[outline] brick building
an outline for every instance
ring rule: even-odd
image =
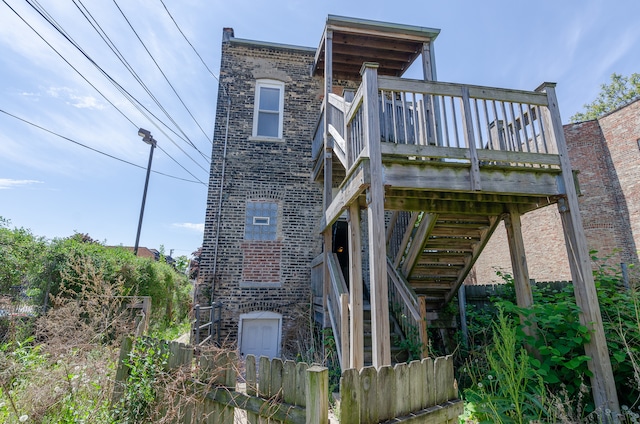
[[[572,167],[579,171],[578,178],[581,194],[579,198],[580,210],[588,245],[591,250],[597,250],[600,258],[611,256],[610,263],[615,266],[620,263],[638,264],[638,249],[640,245],[640,99],[595,120],[564,125],[564,131]],[[530,277],[538,281],[571,280],[561,221],[557,208],[541,208],[522,217],[523,235],[525,242]],[[502,224],[495,232],[477,262],[470,283],[483,284],[500,281],[495,272],[497,268],[511,272],[511,265],[504,226]]]
[[[297,309],[310,304],[310,263],[321,251],[318,225],[322,207],[321,186],[310,182],[311,170],[310,143],[321,103],[322,81],[309,75],[316,49],[254,41],[235,38],[232,28],[225,28],[223,34],[220,82],[201,265],[199,298],[205,304],[211,299],[223,303],[221,338],[230,341],[238,340],[242,354],[254,353],[278,356],[288,333],[295,330]]]

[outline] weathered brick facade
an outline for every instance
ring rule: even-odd
[[[582,195],[579,199],[581,215],[589,249],[598,250],[598,256],[603,257],[610,255],[612,265],[622,262],[637,264],[640,241],[640,108],[640,101],[636,101],[597,120],[565,125],[564,130],[572,168],[579,171],[579,181]],[[522,216],[523,233],[530,276],[538,281],[571,280],[561,221],[556,207],[547,207]],[[494,269],[502,269],[511,272],[511,266],[505,228],[502,224],[496,231],[476,264],[474,282],[481,284],[497,281]]]
[[[221,85],[218,98],[200,278],[200,296],[208,301],[213,284],[213,298],[223,304],[222,338],[236,340],[240,314],[258,311],[282,313],[282,334],[286,337],[296,307],[310,303],[310,264],[321,251],[321,239],[318,228],[322,209],[322,186],[309,181],[312,169],[311,154],[312,133],[320,113],[322,80],[309,76],[315,49],[235,39],[231,29],[224,30],[220,76]],[[256,80],[267,79],[284,83],[283,133],[281,140],[252,137]],[[260,224],[276,225],[274,239],[252,239],[246,235],[245,227],[252,222],[247,215],[247,202],[269,202],[278,212]],[[217,234],[219,201],[221,184],[223,184],[219,234]],[[225,171],[222,177],[225,135],[228,131]],[[226,123],[228,107],[230,109],[228,129]]]

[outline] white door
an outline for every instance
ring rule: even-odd
[[[242,318],[240,351],[243,356],[253,354],[257,359],[261,356],[265,356],[273,358],[278,356],[278,350],[280,343],[280,318]]]

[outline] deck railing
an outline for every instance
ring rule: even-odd
[[[314,161],[317,160],[318,156],[323,149],[324,145],[324,140],[323,136],[324,128],[324,122],[325,116],[324,109],[324,105],[322,106],[320,115],[316,124],[312,142],[312,158]]]
[[[557,153],[556,147],[550,145],[541,117],[541,109],[548,104],[546,95],[542,93],[483,87],[437,82],[430,82],[384,77],[378,77],[382,141],[405,144],[426,145],[430,144],[445,147],[470,148],[472,144],[479,149],[535,153]]]
[[[387,254],[396,267],[400,264],[401,260],[412,234],[412,231],[417,221],[418,213],[405,211],[395,211],[388,225],[387,240]]]
[[[331,253],[329,256],[330,287],[328,297],[327,307],[334,335],[335,342],[341,369],[346,369],[345,365],[348,363],[349,353],[349,295],[345,280],[341,270],[339,266],[339,262],[335,253]]]
[[[546,126],[541,117],[547,112],[548,100],[545,92],[514,90],[440,82],[432,82],[379,76],[377,105],[381,142],[419,146],[429,146],[445,148],[438,154],[433,153],[437,150],[429,149],[422,157],[448,158],[462,162],[480,161],[484,164],[511,166],[558,167],[557,160],[544,159],[543,155],[557,155],[558,150],[551,133],[553,129]],[[359,88],[352,102],[347,102],[332,93],[328,103],[331,135],[346,157],[346,168],[350,168],[362,153],[366,156],[366,138],[363,122],[363,104],[372,100],[365,97],[363,90]],[[457,153],[453,149],[467,149]]]
[[[392,310],[406,338],[412,339],[422,346],[422,353],[423,357],[428,357],[428,346],[426,304],[423,298],[416,296],[399,274],[394,266],[388,258],[387,263],[389,301]]]

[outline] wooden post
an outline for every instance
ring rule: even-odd
[[[548,109],[544,111],[542,118],[546,129],[552,132],[548,135],[555,140],[560,158],[562,173],[562,180],[567,197],[559,200],[558,205],[564,230],[566,246],[570,264],[576,301],[581,311],[580,316],[580,323],[591,330],[591,341],[585,344],[585,354],[591,357],[588,366],[593,375],[591,381],[593,396],[596,407],[602,411],[609,410],[615,415],[619,414],[620,410],[604,329],[591,267],[590,258],[578,205],[578,200],[555,91],[555,83],[545,83],[536,90],[547,93]]]
[[[363,107],[363,121],[365,148],[369,155],[371,182],[367,191],[370,279],[371,291],[372,347],[373,365],[376,369],[382,366],[391,364],[388,292],[386,261],[385,226],[384,215],[384,189],[380,143],[379,109],[377,75],[378,64],[364,63],[361,71],[364,96]]]
[[[472,114],[469,91],[468,87],[463,86],[461,95],[462,97],[462,108],[464,135],[470,155],[470,189],[473,191],[478,191],[482,190],[480,179],[479,162],[475,140]]]
[[[349,361],[350,367],[360,370],[364,365],[364,337],[363,314],[363,289],[362,266],[362,254],[361,231],[360,208],[356,201],[349,206],[348,214],[349,244],[349,265],[350,269],[349,276],[350,314],[350,356]]]
[[[324,72],[325,76],[324,99],[324,112],[325,116],[323,128],[324,148],[324,210],[326,211],[332,200],[332,167],[333,141],[329,133],[329,95],[332,91],[332,30],[327,30],[325,36],[325,53]]]
[[[323,250],[324,257],[323,260],[323,293],[322,297],[323,313],[323,328],[330,327],[328,308],[328,299],[331,281],[330,264],[329,255],[331,255],[332,245],[332,235],[331,233],[332,227],[328,227],[323,234],[324,245]]]
[[[621,264],[620,262],[621,267],[622,277],[623,283],[626,290],[630,290],[628,267],[626,263],[622,262]]]
[[[427,329],[427,325],[426,296],[421,295],[418,296],[418,300],[420,316],[420,321],[419,330],[420,340],[422,347],[422,352],[421,357],[426,359],[429,355],[429,342]]]
[[[468,331],[466,315],[466,285],[462,284],[458,290],[458,301],[460,320],[460,327],[462,334],[463,344],[465,348],[469,348],[468,337]]]
[[[124,362],[133,348],[133,338],[127,336],[122,339],[120,352],[118,361],[116,374],[112,396],[112,404],[116,404],[121,398],[124,391],[124,384],[129,375],[129,367]]]
[[[509,213],[505,215],[504,220],[508,241],[511,259],[516,296],[516,300],[519,307],[528,308],[533,305],[533,299],[528,270],[524,244],[522,236],[520,214],[515,205],[511,204],[507,206]],[[524,326],[524,331],[527,336],[535,337],[536,329],[535,327]],[[521,316],[521,323],[526,318]]]
[[[427,101],[431,115],[433,115],[425,121],[433,126],[431,135],[427,134],[427,139],[430,144],[443,145],[442,139],[443,140],[440,115],[440,105],[437,96],[428,96]],[[423,76],[424,81],[436,81],[437,79],[435,64],[435,59],[433,41],[427,43],[423,43],[422,54]]]
[[[324,173],[323,210],[326,211],[331,203],[332,199],[332,183],[333,179],[332,170],[333,141],[329,133],[329,115],[328,117],[329,105],[328,98],[332,88],[332,31],[327,30],[325,34],[325,53],[324,72],[325,76],[324,99],[324,112],[325,116],[323,129],[324,147]],[[329,264],[329,260],[328,256],[331,252],[332,246],[332,237],[331,226],[324,233],[324,275],[323,298],[323,327],[330,327],[327,307],[330,279]]]
[[[351,368],[350,361],[351,356],[349,342],[350,342],[349,329],[349,294],[343,292],[340,296],[340,320],[341,352],[340,351],[342,369],[346,369]]]
[[[328,367],[313,366],[307,369],[306,374],[306,424],[326,424],[328,421]]]

